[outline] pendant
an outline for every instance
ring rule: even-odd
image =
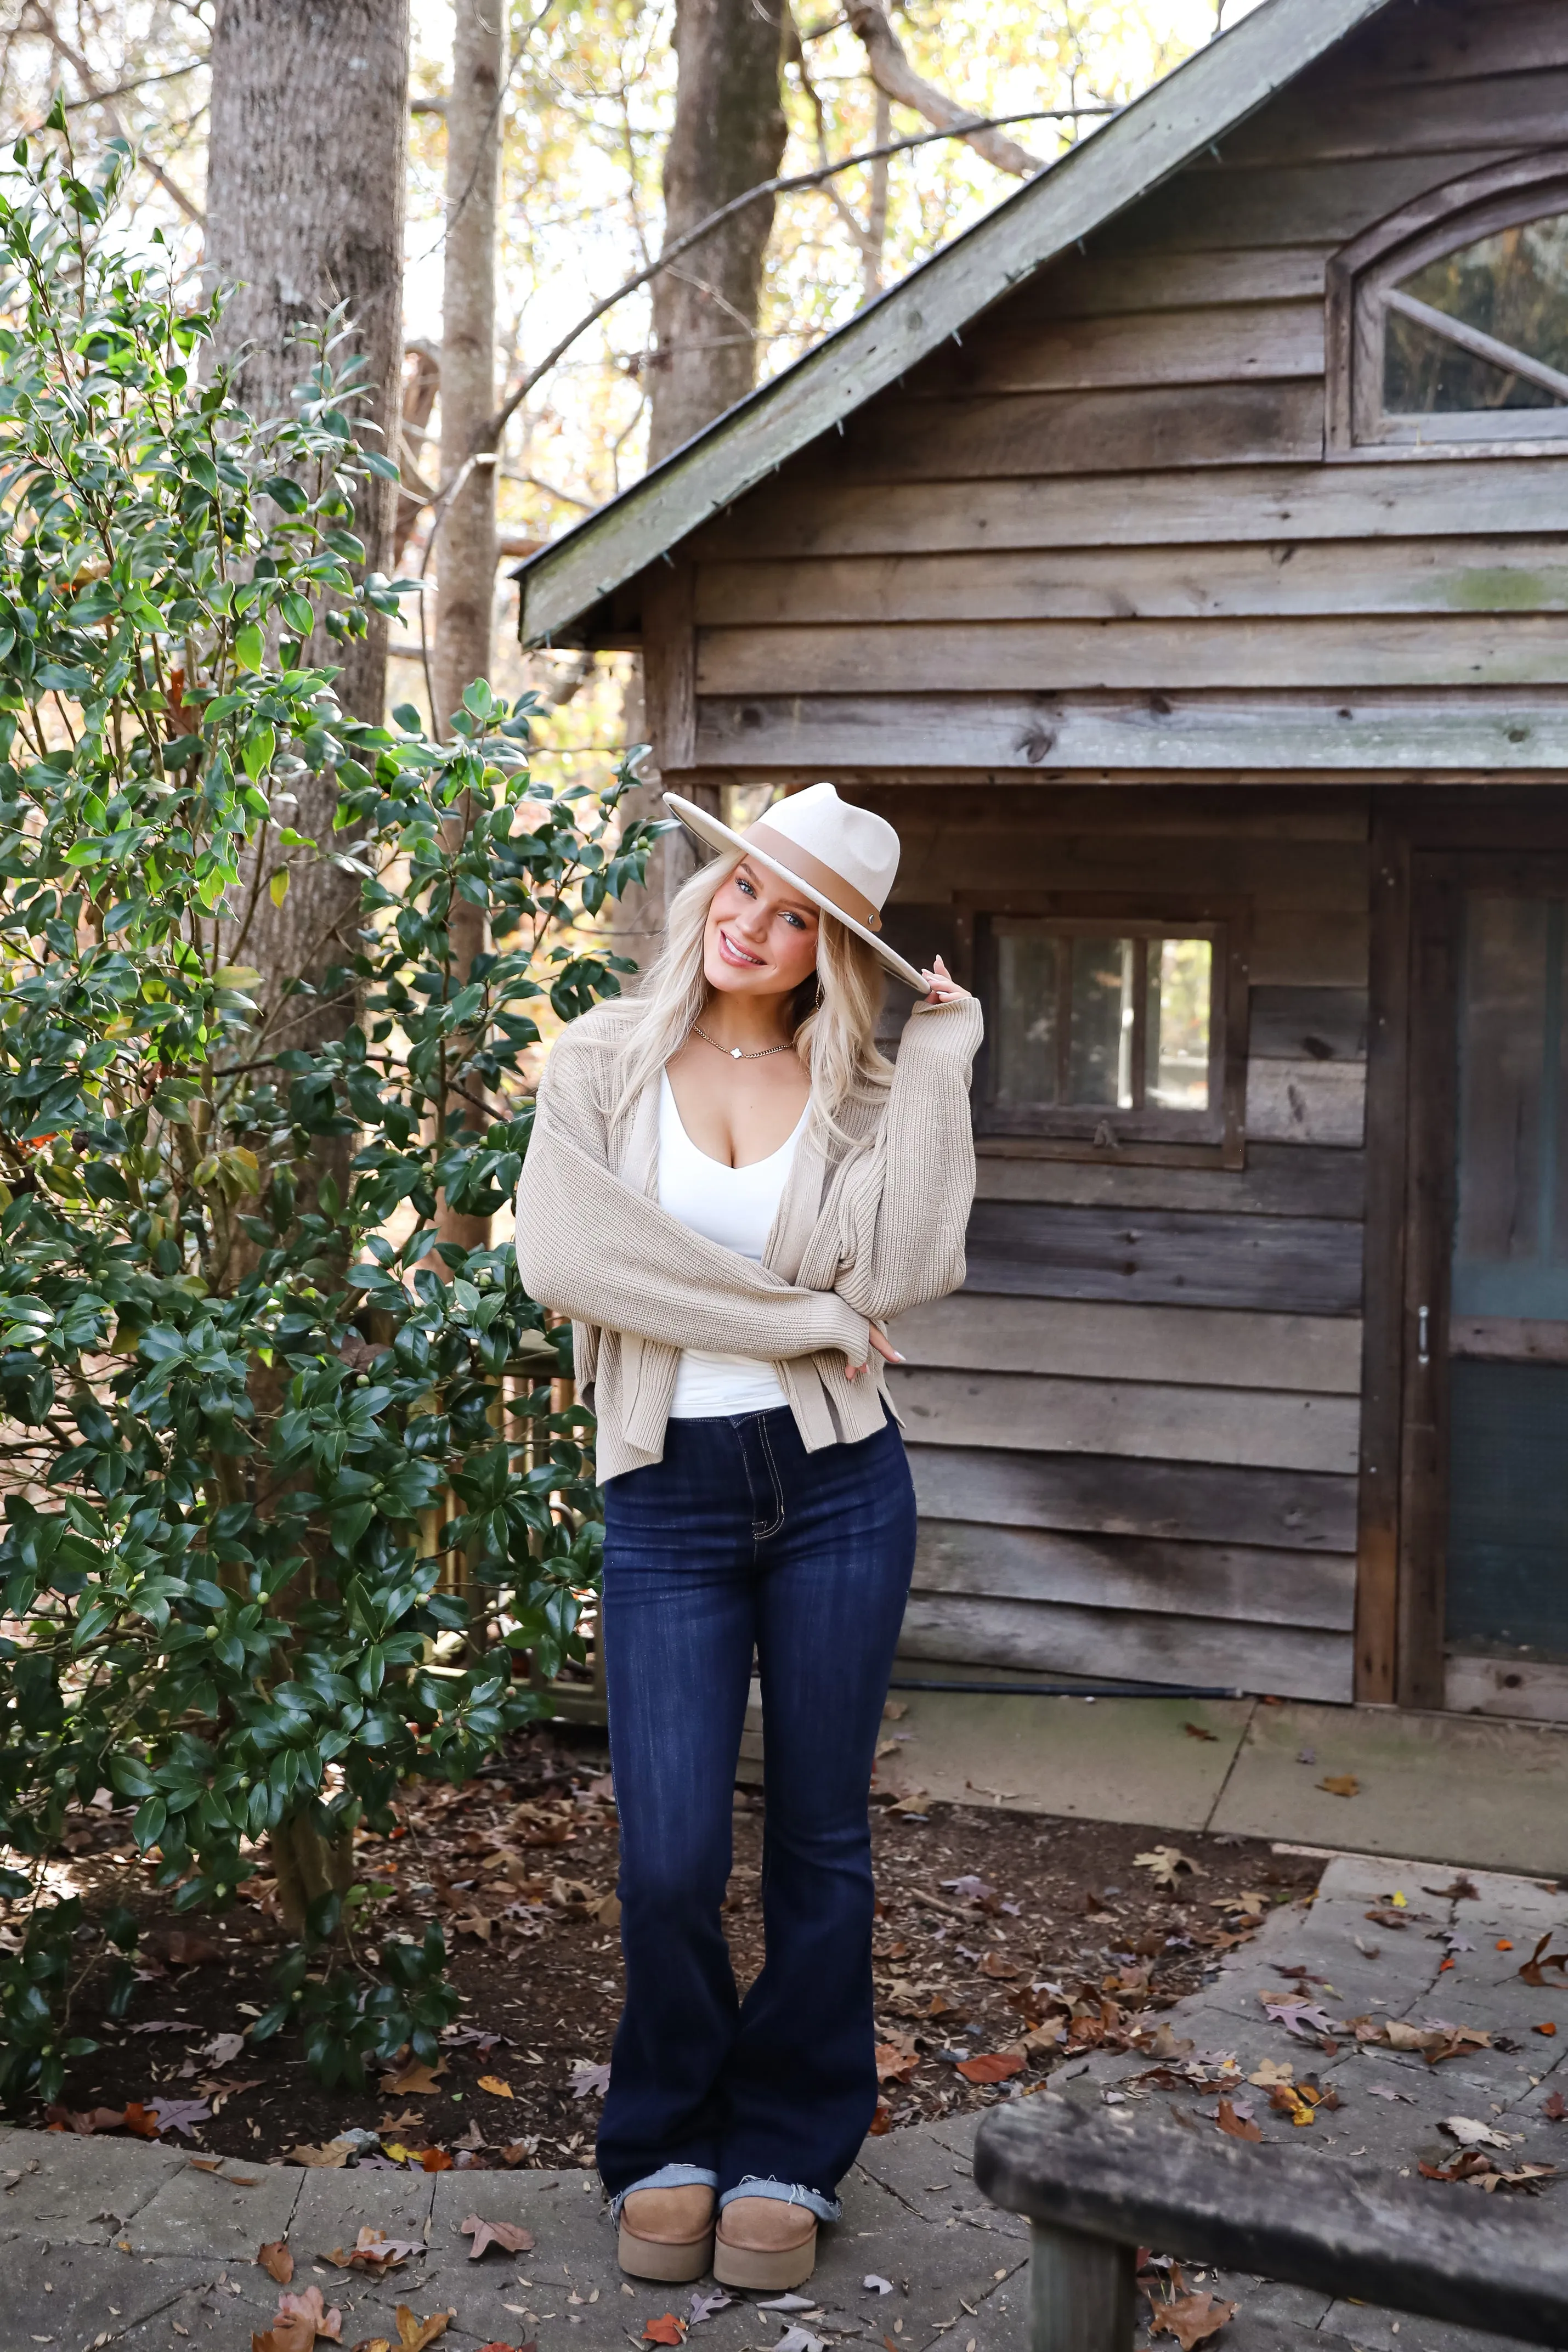
[[[732,1058],[743,1058],[742,1049],[738,1048],[732,1048],[730,1051]]]

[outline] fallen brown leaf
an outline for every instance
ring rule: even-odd
[[[349,2156],[354,2152],[355,2143],[346,2137],[319,2146],[307,2143],[298,2144],[286,2152],[284,2161],[312,2168],[338,2169],[346,2167]]]
[[[919,2051],[893,2042],[877,2044],[875,2048],[875,2063],[879,2081],[906,2083],[912,2078],[919,2064]]]
[[[425,2348],[445,2332],[453,2314],[449,2311],[433,2315],[421,2322],[407,2305],[400,2304],[396,2309],[399,2336],[398,2347],[388,2348],[388,2352],[425,2352]]]
[[[1179,2266],[1172,2263],[1171,2279],[1174,2292],[1168,2299],[1151,2299],[1150,2335],[1169,2334],[1185,2352],[1216,2336],[1238,2310],[1236,2304],[1221,2301],[1204,2291],[1187,2291]]]
[[[427,2095],[435,2092],[438,2079],[449,2071],[446,2058],[441,2055],[433,2068],[421,2060],[411,2058],[401,2070],[383,2077],[381,2087],[383,2095]]]
[[[1196,1875],[1205,1874],[1203,1867],[1173,1846],[1158,1845],[1150,1851],[1134,1856],[1134,1865],[1151,1870],[1157,1885],[1174,1889],[1184,1872]]]
[[[1226,2135],[1241,2140],[1255,2142],[1260,2141],[1262,2136],[1260,2126],[1255,2123],[1239,2116],[1230,2100],[1222,2097],[1218,2103],[1217,2127]]]
[[[979,1964],[980,1973],[994,1979],[1011,1979],[1019,1974],[1019,1967],[1004,1954],[993,1950],[986,1953]]]
[[[511,2100],[514,2096],[511,2086],[502,2078],[493,2074],[478,2077],[478,2087],[492,2095]]]
[[[417,2162],[423,2171],[434,2173],[454,2168],[454,2157],[443,2147],[434,2146],[417,2152]]]
[[[86,2111],[73,2111],[61,2105],[50,2105],[45,2109],[46,2121],[50,2128],[61,2128],[83,2136],[121,2127],[126,2121],[126,2110],[100,2106]]]
[[[673,2313],[667,2313],[660,2317],[648,2321],[643,2332],[643,2340],[653,2344],[669,2347],[679,2347],[684,2340],[685,2331],[683,2324]]]
[[[1568,2105],[1561,2090],[1552,2090],[1542,2103],[1542,2113],[1544,2118],[1553,2123],[1568,2122]]]
[[[987,2084],[999,2082],[1023,2071],[1025,2062],[1021,2056],[1010,2052],[981,2053],[957,2063],[956,2072],[965,2079],[973,2084]]]
[[[1538,1989],[1547,1989],[1543,1971],[1550,1969],[1558,1971],[1560,1983],[1568,1982],[1568,1952],[1553,1953],[1547,1949],[1551,1943],[1552,1931],[1549,1931],[1539,1939],[1530,1958],[1516,1971],[1520,1979]]]
[[[382,2230],[362,2224],[353,2247],[346,2252],[340,2246],[320,2257],[341,2269],[358,2270],[375,2277],[382,2277],[392,2268],[402,2266],[410,2257],[423,2251],[423,2241],[402,2241],[388,2238]]]
[[[488,2221],[473,2213],[459,2223],[460,2233],[473,2237],[468,2258],[476,2260],[492,2245],[497,2245],[508,2254],[523,2254],[534,2251],[535,2240],[527,2229],[516,2224]]]
[[[253,2335],[253,2352],[310,2352],[319,2336],[335,2344],[341,2342],[341,2313],[337,2307],[324,2308],[320,2289],[313,2284],[298,2294],[284,2294],[280,2296],[277,2313],[270,2329]]]
[[[1212,1742],[1218,1740],[1218,1735],[1206,1727],[1189,1721],[1184,1723],[1183,1729],[1188,1737],[1200,1741]]]
[[[256,2263],[262,2267],[276,2283],[285,2286],[289,2285],[294,2274],[294,2258],[285,2241],[281,2240],[261,2243],[255,2259]]]
[[[1359,1793],[1360,1785],[1358,1778],[1353,1774],[1327,1776],[1316,1784],[1318,1788],[1343,1799],[1352,1799]]]

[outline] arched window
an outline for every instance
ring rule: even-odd
[[[1504,446],[1568,437],[1568,155],[1531,158],[1452,184],[1383,223],[1337,257],[1330,271],[1330,443],[1336,448],[1488,443]]]

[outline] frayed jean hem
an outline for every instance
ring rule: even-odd
[[[732,2201],[748,2197],[764,2198],[805,2207],[821,2221],[836,2222],[841,2218],[841,2206],[839,2200],[800,2184],[783,2182],[772,2178],[745,2176],[738,2184],[726,2191],[718,2200],[721,2213]]]
[[[717,2186],[717,2175],[714,2170],[682,2162],[672,2162],[612,2195],[610,2207],[612,2219],[618,2223],[626,2197],[641,2190],[700,2185],[715,2190]]]

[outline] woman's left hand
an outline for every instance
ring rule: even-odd
[[[921,1001],[924,1006],[935,1007],[966,1000],[969,993],[954,980],[948,972],[942,957],[938,955],[935,960],[933,968],[924,969],[922,976],[928,985],[929,993]]]

